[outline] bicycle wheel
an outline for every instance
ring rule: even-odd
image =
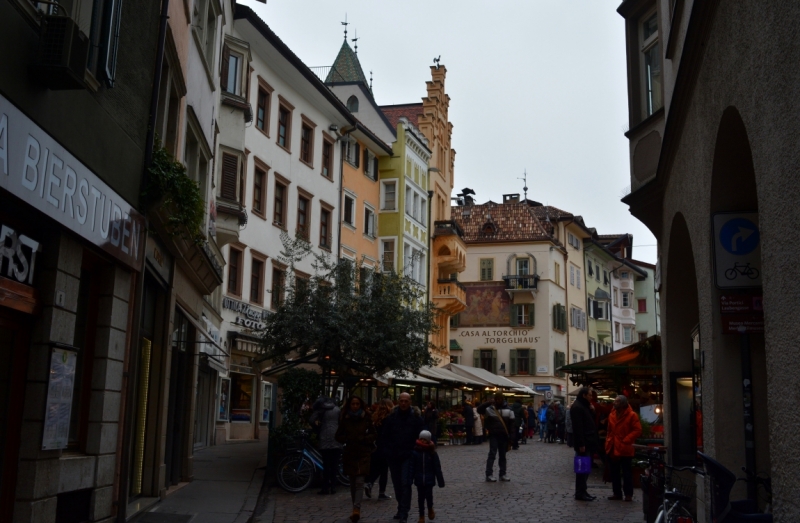
[[[349,487],[350,483],[349,478],[344,472],[343,467],[343,463],[340,458],[340,460],[338,465],[336,479],[341,485],[345,487]]]
[[[678,505],[672,509],[668,517],[668,520],[664,523],[677,523],[679,518],[684,518],[682,521],[687,521],[685,518],[689,518],[688,521],[694,522],[694,518],[690,512],[683,505]]]
[[[738,275],[738,271],[734,268],[730,268],[726,270],[724,274],[727,279],[730,280],[736,279]]]
[[[750,279],[757,279],[760,273],[759,272],[756,268],[750,268],[747,274]]]
[[[309,487],[314,477],[314,465],[309,459],[300,454],[285,457],[279,464],[277,471],[277,479],[280,486],[288,492],[297,493],[302,491]]]

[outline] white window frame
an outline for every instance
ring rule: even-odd
[[[623,333],[623,343],[631,343],[632,341],[632,337],[633,327],[628,325],[624,325],[622,329]]]
[[[377,233],[377,215],[375,211],[374,207],[369,204],[365,203],[364,206],[365,221],[363,234],[366,238],[375,240]],[[367,218],[367,213],[369,213],[369,218]]]
[[[374,164],[374,160],[377,156],[365,148],[366,154],[366,164],[364,167],[364,175],[371,180],[376,181],[377,179],[377,173],[373,173]]]
[[[209,80],[213,87],[214,82],[212,73],[215,69],[215,58],[217,46],[216,39],[219,32],[218,18],[221,14],[217,0],[194,0],[192,12],[192,33]]]
[[[650,110],[650,106],[648,98],[648,77],[646,69],[646,53],[660,43],[660,28],[656,9],[648,12],[638,20],[637,27],[637,38],[640,48],[639,59],[641,72],[640,77],[642,100],[642,113],[645,119],[662,107],[664,103],[662,94],[661,105]],[[650,20],[653,16],[656,16],[656,31],[644,40],[644,27],[646,22]],[[662,84],[663,86],[663,72],[664,62],[661,49],[659,49],[659,59],[661,66]]]
[[[629,308],[631,307],[631,303],[630,294],[629,292],[622,292],[622,305],[620,305],[624,308]]]
[[[397,190],[398,184],[396,179],[392,180],[384,181],[381,182],[381,202],[380,206],[382,212],[398,212],[398,192]],[[394,193],[394,200],[393,205],[390,209],[387,205],[387,198],[386,200],[387,188],[391,186],[393,187]]]

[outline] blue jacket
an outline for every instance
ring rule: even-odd
[[[538,418],[540,422],[545,423],[547,422],[547,407],[545,406],[540,406],[538,414]]]
[[[414,485],[419,486],[434,486],[438,483],[439,488],[443,488],[445,484],[443,476],[439,457],[435,450],[435,446],[431,443],[428,448],[421,446],[418,442],[410,460],[409,477],[413,478]]]

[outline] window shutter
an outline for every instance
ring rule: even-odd
[[[558,316],[558,305],[556,304],[557,305],[553,305],[553,310],[552,314],[553,320],[553,328],[554,330],[558,330],[559,323]]]
[[[223,153],[222,163],[221,184],[221,198],[236,201],[236,195],[238,158],[234,155]]]
[[[509,352],[510,366],[509,375],[517,375],[517,350],[512,348]]]
[[[518,314],[518,309],[519,305],[511,305],[510,310],[510,324],[513,328],[514,327],[518,326],[518,322],[517,318]]]
[[[372,160],[373,162],[373,168],[372,172],[373,176],[374,179],[378,179],[378,169],[379,163],[377,155],[375,158],[374,156]]]
[[[573,285],[575,284],[574,269],[571,265],[570,267],[570,284]]]
[[[360,165],[360,144],[356,143],[352,145],[354,148],[354,154],[353,156],[354,160],[354,164],[357,169]]]
[[[536,350],[534,349],[530,349],[529,352],[529,375],[533,375],[535,374],[537,370],[536,363]]]
[[[365,147],[363,156],[364,162],[364,170],[366,174],[371,174],[369,170],[370,168],[369,155],[369,151]]]
[[[452,316],[451,317],[451,326],[454,327],[458,327],[459,325],[460,316],[458,313]]]
[[[531,326],[531,327],[535,325],[535,316],[534,312],[535,310],[534,308],[535,306],[533,303],[529,304],[528,317],[528,325]]]
[[[497,351],[496,349],[492,349],[492,372],[497,375]]]
[[[478,349],[474,349],[473,352],[473,367],[478,368],[481,366],[480,357],[481,351]]]
[[[222,51],[221,68],[221,72],[220,76],[221,80],[221,86],[223,91],[227,91],[228,81],[228,74],[230,58],[230,48],[225,44]]]
[[[581,272],[580,270],[576,270],[577,288],[580,289],[581,289]]]

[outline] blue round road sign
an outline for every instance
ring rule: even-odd
[[[735,255],[742,256],[750,253],[758,247],[760,240],[760,236],[758,226],[748,219],[742,218],[733,218],[724,224],[721,229],[719,235],[719,239],[722,246],[729,253]]]

